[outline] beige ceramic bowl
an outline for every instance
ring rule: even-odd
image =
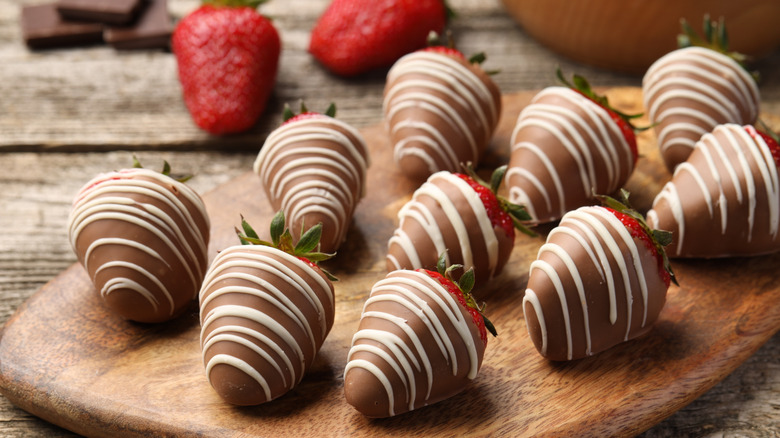
[[[582,63],[625,72],[642,73],[659,57],[676,48],[676,37],[680,30],[680,19],[684,17],[700,32],[704,14],[709,13],[712,18],[725,17],[732,50],[758,57],[780,47],[780,0],[519,0],[502,0],[507,10],[529,35],[556,52]]]

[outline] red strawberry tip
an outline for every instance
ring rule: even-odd
[[[489,184],[479,177],[470,162],[462,165],[464,169],[465,174],[456,174],[470,184],[478,194],[483,195],[483,192],[489,191],[489,197],[495,198],[495,208],[490,208],[487,204],[491,203],[489,199],[482,199],[485,205],[492,222],[497,222],[504,227],[508,235],[512,235],[512,230],[515,229],[531,237],[535,237],[538,235],[525,224],[533,219],[524,206],[512,203],[504,197],[497,194],[504,179],[508,166],[504,165],[497,168],[491,173],[491,179]],[[506,215],[506,220],[495,217]],[[498,213],[492,210],[498,209]]]
[[[319,262],[332,258],[336,254],[331,254],[315,251],[320,242],[322,230],[322,222],[306,230],[303,226],[297,243],[293,243],[293,237],[285,222],[284,212],[280,210],[271,221],[270,228],[271,242],[260,239],[257,233],[241,214],[241,230],[235,228],[236,233],[242,245],[261,245],[278,249],[302,260],[323,272],[330,281],[338,281],[338,279],[326,270],[319,266]]]
[[[631,207],[628,201],[629,193],[626,189],[621,189],[620,194],[620,200],[618,200],[606,195],[600,195],[594,194],[595,198],[599,199],[606,208],[629,217],[639,225],[651,247],[655,250],[659,258],[659,267],[668,275],[669,281],[678,286],[679,285],[664,247],[670,244],[672,240],[672,232],[663,230],[655,230],[650,228],[645,219],[640,213]]]
[[[283,120],[283,124],[294,121],[321,115],[323,115],[334,118],[336,114],[336,107],[334,102],[330,104],[324,113],[320,113],[309,111],[303,100],[300,103],[300,111],[297,115],[288,104],[285,104],[282,115]]]
[[[761,126],[761,130],[757,130],[752,126],[749,125],[745,127],[751,137],[756,138],[756,136],[760,136],[768,146],[777,167],[780,169],[780,137],[777,132],[775,132],[760,119],[757,124]]]

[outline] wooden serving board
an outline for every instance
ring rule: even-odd
[[[511,436],[632,435],[647,429],[685,405],[725,377],[780,329],[780,255],[722,260],[674,261],[681,287],[672,287],[658,323],[649,334],[593,357],[567,363],[553,363],[539,356],[526,332],[521,305],[529,267],[551,226],[539,227],[540,237],[518,236],[512,257],[503,273],[480,292],[487,302],[487,312],[500,334],[490,340],[480,375],[464,392],[444,402],[390,419],[368,420],[344,401],[342,376],[351,339],[356,330],[362,305],[372,285],[386,274],[384,260],[386,243],[397,223],[396,213],[416,187],[396,170],[382,126],[362,130],[373,155],[367,186],[368,197],[360,203],[347,243],[335,258],[324,265],[342,280],[336,284],[337,310],[335,325],[313,365],[299,386],[278,400],[255,407],[235,407],[222,402],[207,383],[200,356],[197,305],[170,323],[151,326],[122,321],[106,312],[81,266],[73,265],[32,296],[7,323],[0,339],[0,381],[2,393],[21,408],[77,433],[93,436],[249,436],[256,435],[363,436],[503,434]],[[212,218],[211,255],[236,241],[233,231],[241,213],[260,230],[273,216],[257,176],[248,172],[204,196]],[[635,207],[645,210],[669,176],[659,160],[651,132],[639,136],[641,160],[628,185]],[[534,93],[521,93],[504,97],[504,113],[489,155],[482,167],[487,172],[506,161],[511,131],[518,114]],[[627,112],[641,112],[640,90],[622,87],[608,92],[613,105]]]

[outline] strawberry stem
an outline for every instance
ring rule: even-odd
[[[627,114],[618,110],[611,106],[606,96],[597,94],[592,88],[588,81],[582,76],[575,74],[572,75],[572,80],[570,83],[564,76],[559,66],[556,70],[557,79],[564,85],[569,88],[582,94],[604,108],[616,114],[626,122],[634,132],[641,132],[650,129],[652,125],[641,127],[634,126],[630,121],[642,117],[644,113],[632,114]]]
[[[760,79],[758,72],[754,72],[749,71],[746,64],[751,58],[739,52],[729,50],[729,38],[724,19],[722,16],[718,21],[711,20],[709,14],[705,14],[703,20],[703,29],[704,33],[703,37],[696,32],[684,18],[680,19],[682,33],[677,35],[677,44],[679,48],[696,47],[701,47],[709,49],[727,56],[732,59],[749,72],[756,82]]]
[[[300,111],[297,115],[290,107],[289,104],[285,104],[282,115],[283,122],[286,122],[295,117],[299,115],[309,113],[309,111],[303,100],[301,100],[300,105]],[[321,114],[334,118],[336,114],[336,107],[335,103],[330,103],[330,104],[324,113]]]
[[[316,266],[332,281],[337,281],[337,278],[324,269],[318,266],[319,262],[332,258],[336,254],[331,254],[315,251],[320,242],[322,231],[322,222],[305,231],[303,226],[297,244],[293,244],[293,236],[285,224],[285,218],[283,212],[279,210],[273,218],[270,225],[271,242],[261,240],[251,225],[241,215],[241,230],[235,228],[236,233],[242,245],[259,245],[273,247],[296,257],[304,259]]]
[[[193,175],[171,175],[171,167],[167,160],[163,160],[163,167],[160,173],[173,179],[179,182],[184,183],[191,179]],[[144,168],[134,153],[132,156],[132,167],[140,169]]]
[[[464,265],[456,264],[447,266],[446,261],[446,250],[439,255],[436,265],[437,272],[443,276],[447,280],[451,282],[458,288],[462,295],[467,306],[476,310],[482,318],[486,329],[495,337],[497,334],[495,327],[489,319],[483,313],[485,305],[479,306],[473,296],[471,292],[475,283],[475,275],[473,267],[463,273],[458,281],[453,278],[453,271],[462,269]]]

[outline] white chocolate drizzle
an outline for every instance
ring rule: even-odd
[[[207,376],[214,386],[211,371],[220,364],[234,367],[253,379],[263,388],[265,401],[276,398],[299,383],[330,330],[333,321],[334,297],[329,283],[302,260],[271,247],[249,245],[230,247],[220,252],[214,260],[205,278],[199,296],[200,306],[202,355]],[[232,344],[245,347],[234,350],[235,354],[222,353],[210,355],[210,350],[219,344],[226,345]],[[268,383],[281,380],[287,390],[274,393]],[[293,332],[295,327],[306,335],[304,339],[297,339]],[[287,319],[279,320],[271,315],[280,311]],[[252,328],[255,324],[263,328],[257,330]],[[234,322],[244,320],[245,324]]]
[[[718,125],[711,133],[706,133],[696,145],[689,160],[676,167],[673,177],[656,197],[647,216],[648,224],[656,228],[662,224],[669,226],[676,236],[671,254],[679,256],[691,255],[706,256],[731,255],[718,253],[717,244],[725,239],[731,242],[741,241],[746,249],[738,253],[750,254],[749,244],[755,241],[763,246],[768,242],[777,241],[780,222],[780,184],[777,167],[765,141],[759,136],[751,136],[747,129],[754,128],[731,124]],[[700,226],[703,222],[717,222],[720,235],[712,236],[712,250],[692,249],[688,228]],[[758,230],[756,224],[759,212],[766,212],[766,228]],[[693,205],[701,205],[706,208],[707,217],[695,217]],[[758,193],[764,193],[766,197],[758,199]],[[683,183],[691,178],[695,184]],[[682,200],[683,196],[687,196],[687,203]]]
[[[617,217],[604,207],[580,207],[566,214],[558,225],[548,236],[547,241],[540,249],[536,260],[531,264],[529,276],[547,276],[561,305],[567,351],[567,359],[571,361],[575,348],[572,341],[573,332],[583,330],[585,334],[585,356],[592,355],[592,333],[589,308],[583,276],[589,269],[595,269],[606,284],[609,306],[609,321],[614,326],[619,320],[625,321],[626,329],[622,340],[629,340],[632,327],[632,315],[635,311],[635,305],[641,305],[643,317],[640,327],[646,327],[649,298],[648,288],[636,241]],[[546,356],[549,341],[545,313],[538,294],[542,292],[528,288],[523,299],[523,306],[527,325],[529,312],[534,312],[541,331],[541,354]],[[582,313],[583,327],[573,327],[571,321],[572,313],[578,308],[567,302],[564,279],[572,279],[577,292],[578,305]],[[570,252],[559,244],[561,238],[573,240],[588,254],[589,263],[573,259]],[[618,314],[618,294],[624,291],[625,314]],[[634,302],[632,281],[637,282],[642,301]],[[550,262],[554,258],[560,259],[564,264],[557,269]],[[618,267],[618,272],[613,273],[611,265]],[[628,257],[624,257],[622,247],[628,251]]]
[[[404,205],[398,213],[399,225],[388,242],[388,259],[394,267],[392,270],[404,268],[410,269],[429,268],[435,266],[435,260],[423,260],[418,253],[415,242],[416,236],[410,236],[406,231],[409,222],[417,222],[435,246],[436,254],[447,252],[446,261],[450,264],[450,250],[459,252],[466,270],[472,267],[479,271],[473,256],[472,248],[478,243],[470,240],[468,227],[465,218],[474,217],[488,252],[486,279],[494,275],[498,261],[499,244],[492,224],[478,195],[468,183],[458,176],[447,171],[442,171],[434,174],[414,192],[412,199]],[[454,230],[458,243],[457,247],[447,247],[442,231],[443,225],[438,223],[434,213],[421,201],[422,197],[432,198],[446,216],[447,227]],[[463,197],[471,210],[466,214],[461,215],[452,199]],[[412,266],[402,266],[394,254],[396,248],[410,260]],[[453,195],[454,190],[458,195]]]
[[[535,222],[547,222],[558,219],[571,209],[579,207],[592,197],[592,192],[611,193],[621,187],[633,170],[634,160],[631,148],[617,125],[606,110],[574,90],[564,87],[548,87],[536,95],[531,103],[521,111],[512,134],[511,157],[506,177],[510,201],[525,206]],[[564,188],[566,179],[576,179],[581,187],[577,196]],[[530,131],[543,131],[547,136],[542,140],[534,141],[528,136]],[[531,166],[528,162],[531,156],[540,161],[542,166]],[[552,205],[552,198],[558,199],[557,205]],[[572,164],[563,166],[561,159]],[[535,197],[531,192],[540,194]]]
[[[209,220],[205,207],[200,197],[188,186],[158,172],[140,168],[134,168],[99,175],[87,183],[80,191],[74,202],[68,221],[69,235],[71,245],[94,283],[101,272],[122,272],[111,268],[124,268],[134,273],[131,277],[113,277],[103,283],[100,293],[103,298],[118,290],[131,291],[147,300],[155,313],[161,310],[170,316],[189,300],[195,297],[206,269]],[[177,297],[174,289],[181,289],[182,285],[163,282],[158,276],[160,264],[170,269],[174,260],[165,260],[160,252],[164,250],[170,252],[192,286],[191,293],[183,300]],[[92,257],[102,247],[123,246],[145,254],[148,258],[148,263],[139,264],[126,261]],[[92,225],[102,226],[104,235],[89,242],[79,242],[83,231]],[[154,241],[145,242],[132,239],[134,229],[142,230],[154,236]],[[149,288],[141,284],[140,279],[146,279],[155,287]],[[202,221],[205,231],[201,231],[198,220]],[[157,207],[155,203],[163,205],[165,209]],[[190,207],[178,196],[186,200]],[[98,267],[92,263],[101,263]]]
[[[364,193],[365,178],[370,159],[367,147],[360,132],[340,120],[322,115],[317,115],[285,123],[270,134],[254,162],[254,171],[261,177],[272,204],[280,206],[290,224],[302,224],[307,228],[317,224],[305,219],[313,214],[320,214],[329,218],[329,223],[323,223],[323,236],[335,235],[334,244],[327,248],[327,252],[335,251],[345,238],[355,207]]]
[[[388,72],[383,109],[394,146],[394,158],[397,164],[404,158],[413,157],[426,163],[430,175],[441,170],[458,171],[462,162],[478,163],[482,152],[489,142],[500,115],[500,103],[485,83],[463,63],[451,57],[428,51],[418,51],[406,55],[397,61]],[[457,132],[457,138],[463,139],[464,146],[450,144],[446,138],[447,131]],[[430,117],[407,117],[404,112],[410,109],[430,115]],[[481,133],[472,132],[468,125],[474,118],[483,129]],[[407,136],[400,135],[399,131],[411,128],[416,134]],[[443,125],[435,124],[433,120],[441,120]]]
[[[361,313],[360,328],[353,338],[344,373],[346,379],[352,369],[360,368],[372,374],[388,396],[389,416],[395,415],[395,400],[402,396],[411,411],[420,403],[417,398],[422,396],[424,404],[429,401],[435,380],[443,378],[434,372],[434,357],[442,357],[450,366],[452,377],[462,373],[470,380],[475,378],[479,369],[480,359],[476,342],[482,343],[478,336],[474,337],[469,326],[471,317],[451,293],[446,290],[439,282],[423,272],[404,270],[392,272],[374,285]],[[392,323],[392,330],[373,329],[372,322],[381,321]],[[400,381],[404,388],[404,394],[396,394],[392,389],[392,381]],[[465,348],[468,361],[465,365],[458,362],[458,351]],[[411,313],[414,319],[407,320],[398,316],[399,307]],[[418,379],[422,379],[427,392],[423,395],[417,395]],[[430,346],[423,345],[422,338],[432,338],[435,343]],[[395,375],[386,375],[383,369],[384,362]],[[453,339],[447,332],[457,332],[457,337]],[[444,318],[437,317],[437,312],[444,314]],[[401,333],[409,339],[408,343],[402,338]],[[467,367],[464,374],[460,367]]]
[[[644,102],[651,122],[656,124],[657,139],[663,156],[671,169],[685,160],[675,159],[668,153],[675,148],[679,148],[681,158],[689,155],[698,139],[719,124],[726,123],[749,124],[755,122],[759,109],[759,90],[752,76],[734,60],[726,55],[702,47],[690,47],[671,52],[657,60],[647,71],[643,79],[643,92]]]

